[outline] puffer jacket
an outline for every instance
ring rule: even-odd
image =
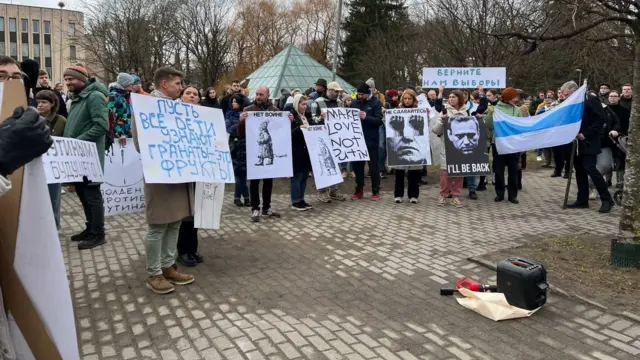
[[[446,103],[443,110],[449,118],[459,116],[469,116],[470,114],[468,104],[466,104],[459,109],[457,109]],[[438,116],[433,123],[431,130],[434,134],[442,138],[445,130],[445,125],[441,117],[442,116]],[[442,170],[446,170],[446,148],[444,144],[444,138],[443,143],[440,149],[440,167]]]
[[[241,111],[229,110],[225,116],[226,128],[229,135],[230,154],[231,154],[235,176],[242,175],[246,176],[247,171],[246,154],[246,137],[238,135],[238,125]]]

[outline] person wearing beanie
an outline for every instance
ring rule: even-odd
[[[133,77],[134,81],[132,92],[135,93],[143,95],[149,95],[142,87],[142,83],[140,78],[138,75],[132,74],[130,75]]]
[[[133,90],[135,82],[134,77],[126,73],[118,74],[116,82],[109,84],[108,108],[113,116],[113,124],[109,124],[109,136],[111,141],[118,139],[122,144],[126,144],[126,138],[132,138],[131,123],[130,94]]]
[[[306,211],[312,209],[312,206],[306,202],[304,198],[309,175],[312,169],[307,146],[302,129],[309,125],[305,116],[307,104],[306,98],[301,93],[294,96],[292,113],[294,118],[292,122],[292,152],[293,174],[290,185],[291,204],[291,209],[299,211]]]
[[[107,102],[108,92],[104,85],[94,78],[90,78],[87,71],[82,66],[71,66],[64,71],[64,80],[69,91],[72,104],[64,131],[64,137],[72,138],[95,143],[102,170],[104,170],[104,163],[106,143],[105,139],[109,129],[109,112]],[[105,244],[104,213],[103,197],[100,188],[100,183],[88,182],[73,183],[84,210],[86,218],[86,228],[80,233],[72,236],[70,240],[80,242],[78,246],[80,250],[93,248]]]
[[[494,161],[495,185],[496,196],[495,201],[500,202],[504,200],[505,190],[505,177],[504,172],[506,166],[508,173],[508,180],[507,187],[508,201],[514,204],[518,204],[517,196],[518,192],[518,164],[520,157],[520,153],[508,154],[498,154],[494,141],[493,134],[493,116],[496,109],[507,115],[518,117],[522,117],[522,112],[519,106],[517,105],[520,99],[520,94],[516,88],[508,87],[502,91],[501,99],[495,106],[490,108],[486,118],[487,125],[491,134],[491,141],[492,153]]]
[[[356,108],[360,110],[359,115],[362,125],[362,130],[369,155],[369,168],[371,173],[372,193],[371,200],[376,201],[380,199],[380,176],[379,161],[380,137],[379,128],[384,125],[383,120],[382,105],[378,98],[373,95],[368,84],[363,83],[358,87],[356,99],[352,101],[351,108]],[[365,166],[365,161],[351,162],[356,176],[356,186],[354,194],[352,196],[352,200],[356,200],[360,199],[364,196]]]
[[[610,84],[606,83],[602,83],[599,87],[599,91],[597,95],[598,99],[604,104],[608,105],[609,103],[609,99],[608,99],[611,88]]]

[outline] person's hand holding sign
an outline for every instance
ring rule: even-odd
[[[366,112],[362,111],[361,110],[359,114],[360,118],[364,120],[366,117]]]

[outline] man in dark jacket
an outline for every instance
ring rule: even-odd
[[[358,87],[356,100],[352,102],[351,107],[359,109],[363,133],[370,158],[369,165],[371,174],[372,188],[372,195],[371,200],[376,201],[380,199],[380,170],[378,165],[379,135],[379,127],[383,124],[382,119],[382,105],[376,96],[373,95],[368,85],[365,82]],[[356,188],[351,200],[356,200],[362,198],[364,194],[365,165],[364,161],[352,162],[354,171],[356,175]]]
[[[574,166],[578,191],[577,199],[575,203],[568,206],[568,208],[589,208],[589,179],[590,177],[599,194],[602,202],[599,212],[604,213],[610,212],[614,204],[606,183],[602,175],[598,170],[596,166],[597,160],[597,155],[601,152],[600,133],[606,121],[604,110],[597,96],[587,95],[585,100],[582,120],[579,132],[577,136],[578,142],[578,151],[574,159]],[[578,85],[573,81],[569,81],[561,87],[562,94],[566,99],[578,89]]]
[[[627,83],[622,86],[622,92],[620,100],[620,105],[621,105],[630,111],[631,111],[632,101],[632,85]]]
[[[618,135],[627,136],[629,127],[630,110],[620,104],[621,95],[618,91],[614,90],[609,93],[609,107],[616,115],[619,121],[619,128]],[[616,174],[616,188],[623,188],[624,178],[624,174],[626,158],[626,154],[614,147],[613,149]]]

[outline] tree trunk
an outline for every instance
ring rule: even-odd
[[[638,220],[638,214],[640,214],[640,179],[638,172],[640,168],[640,102],[637,97],[640,96],[640,92],[633,94],[633,99],[628,134],[628,153],[626,159],[626,165],[624,179],[624,187],[621,218],[619,225],[619,242],[640,242],[640,232],[636,227]],[[633,72],[633,86],[634,92],[640,91],[640,36],[636,36],[635,41]]]

